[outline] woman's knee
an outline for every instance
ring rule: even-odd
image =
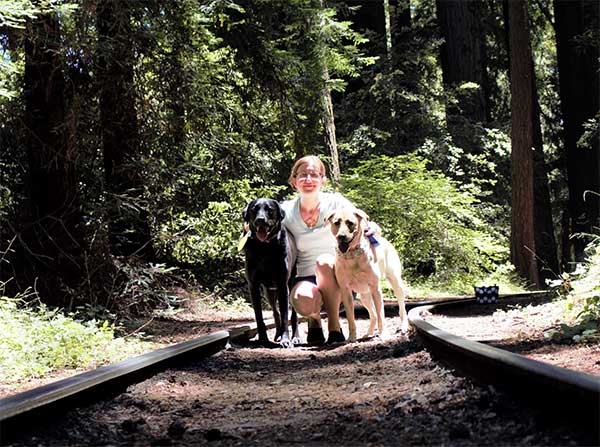
[[[318,286],[320,290],[332,291],[334,292],[338,289],[338,285],[335,276],[334,268],[335,262],[335,257],[331,255],[321,255],[317,260],[316,272],[317,282]]]
[[[293,288],[290,294],[291,300],[290,300],[296,312],[303,316],[314,318],[321,314],[320,313],[322,301],[322,296],[317,286],[309,282],[301,282]]]
[[[337,283],[335,277],[334,269],[335,261],[335,257],[331,255],[325,254],[318,257],[316,263],[316,276],[318,285],[321,290],[333,288],[337,288]]]

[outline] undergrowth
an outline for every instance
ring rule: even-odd
[[[0,296],[0,363],[0,382],[6,385],[30,377],[39,377],[60,369],[93,367],[127,358],[144,351],[147,344],[136,339],[115,338],[115,326],[106,321],[102,322],[94,320],[80,321],[57,310],[52,310],[36,300],[35,303],[26,302],[27,296],[21,295],[16,297]]]
[[[382,227],[384,237],[395,246],[401,256],[406,278],[413,281],[420,289],[419,294],[429,295],[435,290],[441,290],[445,294],[472,294],[474,285],[499,284],[505,292],[517,291],[520,286],[513,271],[507,267],[508,257],[507,243],[504,236],[493,229],[486,217],[480,201],[472,190],[462,187],[439,172],[429,169],[425,159],[410,154],[393,157],[372,157],[362,162],[348,174],[342,176],[343,193]]]
[[[558,339],[569,338],[576,342],[600,342],[600,237],[589,245],[586,251],[587,255],[586,261],[579,265],[573,273],[563,273],[559,279],[550,284],[557,289],[560,297],[564,299],[564,321],[558,329],[551,330],[546,335],[551,338]]]
[[[498,265],[495,270],[489,273],[482,272],[476,275],[469,276],[457,275],[456,277],[444,278],[440,278],[436,276],[426,277],[418,277],[413,281],[408,277],[408,293],[409,297],[439,297],[459,295],[469,295],[474,296],[474,286],[485,286],[498,285],[500,294],[509,294],[527,291],[527,284],[516,272],[514,266],[508,263]]]

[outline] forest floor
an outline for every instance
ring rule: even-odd
[[[214,445],[271,445],[285,443],[308,445],[437,445],[455,446],[486,445],[593,445],[592,434],[533,412],[515,397],[462,377],[434,360],[411,332],[408,336],[398,334],[384,340],[375,338],[354,343],[323,347],[300,346],[294,349],[262,348],[252,341],[190,364],[168,370],[130,388],[115,399],[102,402],[67,413],[39,430],[30,432],[18,445],[38,444],[47,445],[196,445],[210,442]],[[504,302],[504,310],[492,311],[496,306],[475,307],[468,316],[426,315],[425,319],[440,327],[469,338],[480,340],[551,363],[594,374],[600,375],[600,348],[596,345],[554,343],[543,335],[548,329],[560,323],[560,303],[538,302],[527,306],[512,307]],[[171,317],[145,322],[144,331],[157,342],[170,344],[252,320],[239,315],[232,317],[224,313],[202,316],[190,309]],[[358,320],[358,336],[366,331],[367,320]],[[397,324],[397,317],[390,319],[393,335]],[[300,332],[305,339],[306,323]]]

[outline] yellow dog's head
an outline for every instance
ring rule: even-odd
[[[368,216],[364,211],[353,208],[345,208],[335,210],[326,216],[326,220],[329,224],[332,233],[336,239],[338,248],[342,253],[346,253],[349,248],[359,244],[360,238],[367,225]]]

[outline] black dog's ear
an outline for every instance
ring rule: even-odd
[[[282,222],[283,221],[285,217],[285,212],[281,206],[279,205],[278,206],[279,217]]]
[[[256,200],[253,200],[249,203],[248,203],[244,210],[243,209],[242,215],[244,222],[248,222],[248,211],[253,207]]]

